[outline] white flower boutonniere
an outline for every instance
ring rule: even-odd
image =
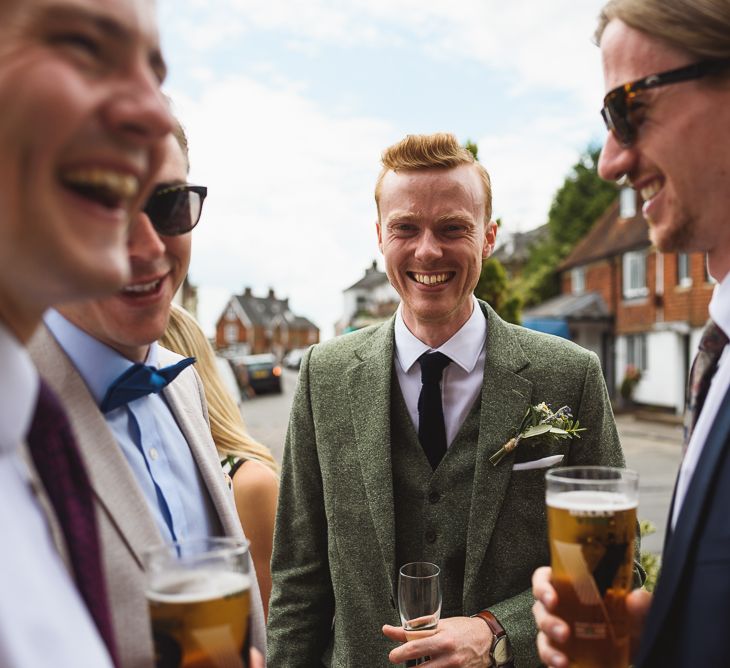
[[[579,432],[585,431],[585,428],[580,428],[578,420],[574,420],[569,406],[564,406],[553,412],[546,403],[542,403],[529,407],[516,436],[512,438],[490,457],[490,462],[495,466],[510,452],[516,448],[523,440],[543,435],[548,435],[552,438],[562,439],[569,438],[580,438]]]

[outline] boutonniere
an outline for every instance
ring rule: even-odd
[[[516,436],[512,438],[490,457],[489,461],[495,466],[510,452],[514,450],[523,440],[549,434],[551,438],[561,439],[570,438],[580,438],[579,432],[586,430],[580,427],[578,420],[573,420],[569,406],[564,406],[553,412],[546,403],[542,403],[529,407],[526,413]]]

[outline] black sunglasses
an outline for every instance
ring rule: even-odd
[[[613,132],[616,138],[623,147],[630,147],[636,139],[639,123],[631,119],[631,113],[635,98],[639,92],[670,84],[698,79],[721,70],[730,66],[730,58],[726,59],[707,60],[664,72],[650,75],[644,78],[619,86],[607,93],[604,98],[601,114],[608,130]]]
[[[147,215],[158,234],[168,236],[174,236],[184,234],[191,231],[199,221],[202,209],[203,202],[207,194],[207,187],[185,184],[176,185],[161,185],[156,187],[142,210]]]

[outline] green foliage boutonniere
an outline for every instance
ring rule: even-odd
[[[490,457],[490,462],[495,466],[510,452],[518,446],[522,440],[533,438],[543,435],[548,435],[552,438],[562,439],[569,438],[580,438],[579,432],[584,431],[579,425],[579,421],[573,419],[569,406],[564,406],[553,412],[546,403],[542,403],[529,407],[523,419],[517,435],[511,439]]]

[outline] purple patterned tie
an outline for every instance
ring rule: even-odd
[[[28,445],[35,465],[62,529],[73,569],[76,585],[106,645],[114,664],[118,665],[116,649],[101,562],[101,556],[91,487],[69,423],[63,408],[46,382],[42,381],[35,413],[27,439]]]
[[[711,319],[705,327],[699,345],[699,351],[695,357],[690,373],[687,394],[687,408],[685,414],[685,423],[684,427],[685,435],[683,452],[686,452],[689,441],[701,411],[720,357],[725,346],[728,342],[728,337]]]

